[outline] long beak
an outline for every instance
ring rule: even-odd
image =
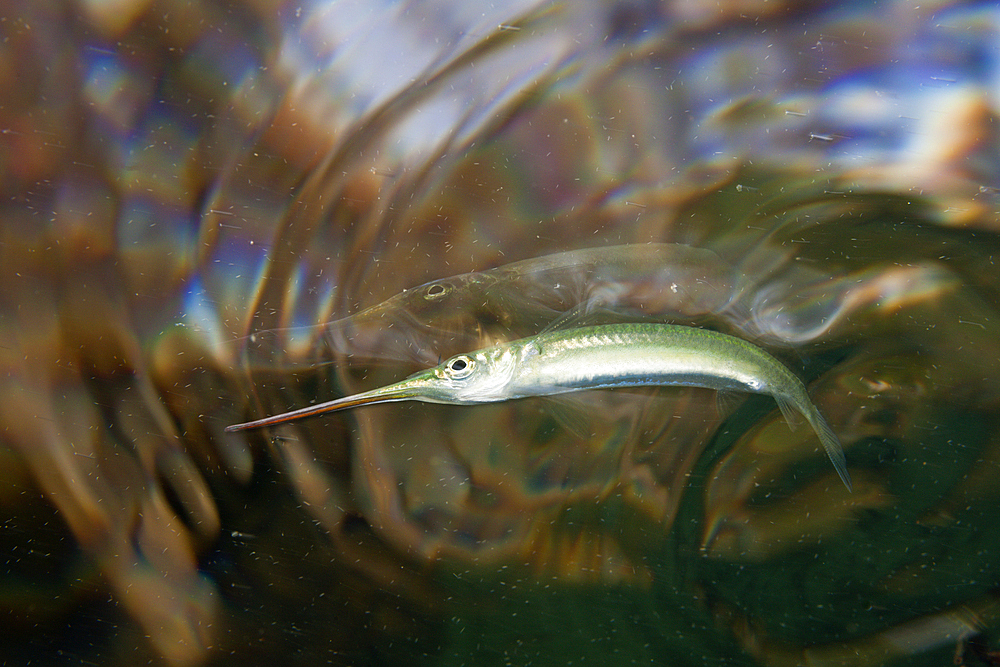
[[[224,432],[236,432],[285,423],[327,413],[366,405],[409,400],[418,400],[427,395],[433,373],[423,372],[397,383],[354,395],[353,395],[248,422],[227,426]]]

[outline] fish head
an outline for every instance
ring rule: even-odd
[[[484,326],[506,327],[513,306],[507,303],[507,292],[490,271],[457,275],[405,290],[380,303],[349,316],[322,325],[325,340],[333,350],[353,357],[434,363],[440,360],[439,351],[445,349],[452,351],[473,349],[482,342]]]
[[[502,401],[511,398],[509,387],[516,365],[516,354],[508,346],[500,345],[475,352],[455,355],[437,366],[410,376],[405,382],[416,381],[420,388],[420,401],[453,404],[467,404]]]

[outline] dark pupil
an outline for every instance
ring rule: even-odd
[[[452,371],[460,371],[464,370],[467,366],[467,362],[462,359],[457,359],[452,362],[451,367]]]
[[[439,296],[445,292],[445,288],[441,285],[433,285],[429,287],[427,292],[428,296]]]

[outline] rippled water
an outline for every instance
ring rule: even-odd
[[[5,634],[0,650],[6,664],[301,664],[556,665],[573,664],[996,664],[999,644],[997,493],[1000,351],[996,45],[1000,14],[991,3],[576,3],[354,2],[159,3],[83,1],[11,3],[0,24],[0,188],[0,362]],[[560,402],[529,399],[476,407],[394,403],[248,433],[223,433],[229,424],[391,383],[442,358],[556,326],[638,320],[687,324],[725,331],[762,345],[798,373],[845,445],[855,491],[844,489],[809,428],[790,429],[769,397],[723,397],[701,388],[585,392]]]

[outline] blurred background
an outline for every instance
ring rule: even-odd
[[[1000,270],[999,9],[991,2],[541,1],[3,0],[0,4],[0,554],[0,662],[6,665],[832,665],[990,665],[1000,663]],[[549,325],[642,320],[704,326],[741,336],[769,350],[801,376],[845,446],[855,490],[844,488],[809,428],[790,429],[768,396],[724,400],[697,388],[583,392],[568,406],[532,399],[475,407],[396,403],[245,433],[223,433],[227,425],[387,384],[454,354],[533,334]]]

